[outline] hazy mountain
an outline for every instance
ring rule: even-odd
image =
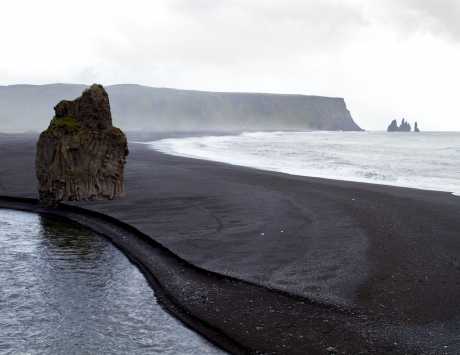
[[[347,109],[343,99],[314,96],[247,93],[231,93],[207,92],[158,88],[126,84],[106,87],[111,102],[114,124],[125,130],[144,130],[155,131],[178,130],[290,130],[360,130]],[[87,86],[70,84],[51,84],[49,85],[22,85],[0,86],[0,131],[40,131],[46,128],[53,115],[53,107],[62,99],[75,99]]]

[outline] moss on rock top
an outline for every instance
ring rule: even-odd
[[[48,131],[53,131],[62,129],[68,132],[75,132],[79,130],[81,128],[80,125],[76,119],[72,117],[68,116],[64,117],[54,117],[50,123],[49,128],[48,126]]]
[[[39,191],[40,201],[47,206],[55,206],[61,201],[72,201],[102,199],[112,199],[122,195],[124,190],[124,166],[129,152],[126,137],[122,131],[112,125],[109,98],[103,87],[99,85],[93,85],[83,92],[82,96],[72,101],[66,100],[59,102],[55,107],[55,114],[46,131],[42,132],[37,143],[36,162],[36,173],[39,183]]]

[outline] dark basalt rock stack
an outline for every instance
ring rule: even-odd
[[[386,130],[389,132],[410,132],[411,130],[411,125],[403,118],[401,123],[398,127],[398,124],[396,120],[393,120]]]
[[[124,170],[128,149],[126,136],[120,129],[113,127],[108,96],[104,88],[100,85],[95,84],[83,92],[82,96],[72,101],[63,100],[55,106],[55,116],[52,120],[47,130],[41,133],[37,146],[36,161],[36,173],[39,183],[39,193],[40,201],[46,205],[55,205],[64,200],[72,201],[102,199],[112,199],[123,194],[124,186],[123,180]]]
[[[399,131],[399,127],[397,121],[395,120],[394,119],[388,127],[387,130],[389,132],[394,132]]]

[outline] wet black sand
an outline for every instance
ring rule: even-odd
[[[204,161],[167,156],[150,150],[144,145],[132,144],[126,175],[127,197],[121,200],[79,205],[123,221],[162,244],[187,261],[202,268],[194,268],[169,254],[179,265],[164,261],[148,248],[135,248],[136,243],[128,240],[123,248],[140,261],[155,277],[169,300],[191,319],[194,327],[201,323],[203,332],[233,352],[256,351],[263,353],[306,354],[327,354],[329,346],[344,354],[370,353],[375,354],[460,354],[460,198],[443,193],[292,176]],[[0,136],[0,195],[35,197],[35,182],[33,173],[34,137],[15,136]],[[235,278],[222,277],[217,274],[229,275]],[[237,280],[248,281],[261,287]],[[203,269],[215,271],[207,274]]]

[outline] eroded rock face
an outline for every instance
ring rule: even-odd
[[[393,120],[387,129],[387,132],[410,132],[411,130],[411,125],[403,118],[400,125],[398,127],[398,124],[396,120]]]
[[[68,200],[72,201],[102,199],[112,199],[123,194],[124,185],[123,181],[124,167],[128,153],[127,138],[121,130],[113,126],[108,95],[102,86],[95,84],[83,92],[82,96],[73,101],[62,101],[55,106],[55,116],[52,120],[47,130],[41,133],[37,146],[36,161],[36,173],[39,183],[39,191],[40,201],[46,205],[55,205],[62,201]]]

